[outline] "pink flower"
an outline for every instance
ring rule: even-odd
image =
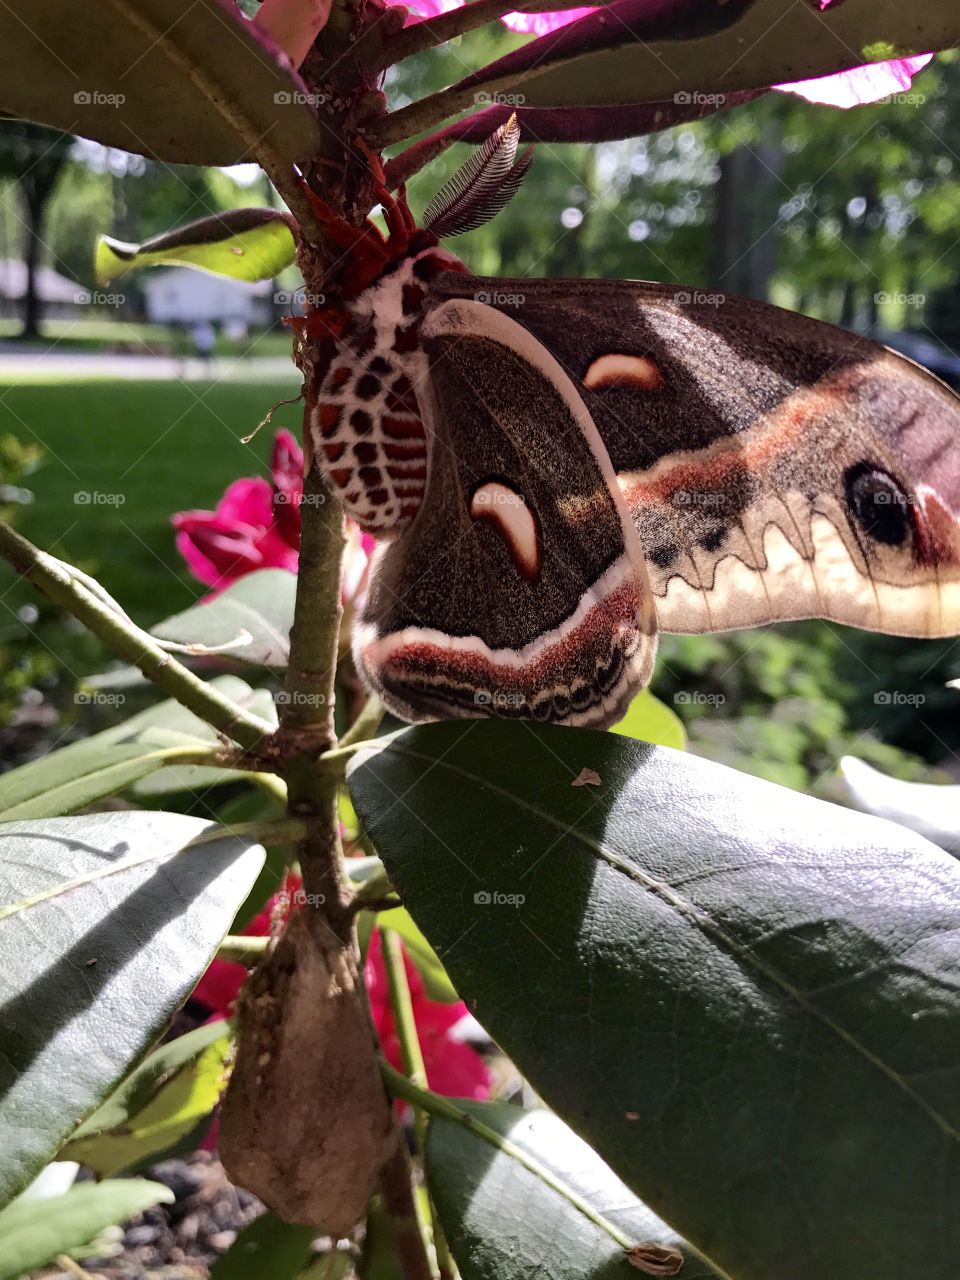
[[[811,102],[845,108],[872,103],[909,88],[915,75],[931,61],[932,53],[913,57],[860,66],[826,77],[772,86],[775,90],[794,93]],[[514,32],[541,37],[597,10],[592,6],[540,13],[509,13],[502,18],[503,23]],[[433,17],[460,6],[464,0],[412,0],[412,7],[422,17]],[[837,0],[819,0],[820,10],[828,9]]]
[[[170,518],[176,532],[176,545],[194,577],[217,592],[248,573],[267,568],[280,568],[296,574],[298,568],[304,460],[301,448],[289,430],[276,432],[271,461],[271,478],[253,477],[238,479],[230,484],[213,511],[199,510],[177,513]],[[345,561],[343,595],[345,601],[354,600],[364,586],[368,561],[375,541],[347,520],[348,547]]]
[[[482,1100],[489,1098],[491,1091],[491,1077],[482,1056],[452,1033],[469,1012],[462,1001],[446,1004],[432,1000],[425,993],[424,981],[404,949],[404,961],[414,1009],[414,1014],[430,1088],[448,1096],[466,1097]],[[374,930],[368,950],[364,973],[373,1019],[385,1056],[399,1070],[403,1068],[400,1044],[389,1000],[389,992],[379,930]],[[194,990],[193,998],[205,1006],[214,1017],[230,1016],[246,974],[244,965],[215,958]],[[267,936],[273,927],[280,925],[299,904],[301,878],[289,873],[280,890],[241,932],[249,936]]]
[[[261,477],[239,479],[230,484],[214,511],[189,511],[175,514],[170,520],[177,531],[176,545],[194,576],[207,585],[219,590],[248,573],[265,568],[281,568],[296,573],[298,564],[300,529],[299,508],[303,485],[303,455],[291,432],[283,430],[276,434],[271,465],[271,482]]]

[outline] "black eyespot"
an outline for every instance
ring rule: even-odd
[[[700,546],[709,553],[717,551],[723,544],[727,536],[727,530],[725,526],[720,525],[711,529],[699,539]]]
[[[845,486],[847,503],[862,529],[870,538],[885,545],[901,546],[910,534],[909,497],[897,481],[885,471],[864,462],[848,469],[845,475]]]
[[[675,543],[662,543],[650,549],[648,553],[648,558],[657,568],[666,569],[678,558],[679,550]]]

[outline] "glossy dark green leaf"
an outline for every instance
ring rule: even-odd
[[[953,0],[928,0],[920,12],[896,0],[845,0],[821,11],[815,0],[800,0],[785,7],[781,0],[678,0],[670,6],[651,5],[649,0],[615,0],[609,7],[526,45],[460,81],[451,93],[466,106],[490,100],[491,90],[523,86],[516,100],[527,109],[686,101],[700,95],[721,95],[824,76],[862,63],[950,48],[960,41],[960,11]]]
[[[244,576],[210,601],[197,605],[158,624],[152,631],[159,638],[183,644],[200,644],[211,647],[229,645],[230,659],[275,667],[285,667],[289,656],[289,630],[292,625],[296,583],[295,575],[282,569],[265,569]]]
[[[960,856],[960,786],[914,783],[890,777],[855,757],[846,757],[840,761],[840,770],[848,800],[858,810],[899,823],[917,832],[956,856]]]
[[[220,744],[215,730],[170,698],[114,726],[0,776],[0,821],[50,817],[74,811],[161,771],[182,759]],[[276,723],[276,712],[269,692],[251,689],[246,682],[232,675],[212,680],[210,685],[248,710]],[[158,794],[190,786],[197,789],[220,781],[236,781],[240,773],[202,766],[180,766],[185,772],[177,775],[176,786],[168,775],[161,778],[155,787],[143,786],[144,793]]]
[[[243,208],[213,215],[154,237],[140,244],[126,243],[102,234],[97,243],[95,265],[98,283],[106,285],[134,269],[155,265],[177,265],[190,267],[244,281],[271,279],[295,261],[296,245],[292,215],[272,209]]]
[[[215,1108],[226,1082],[226,1064],[232,1040],[231,1025],[220,1019],[158,1047],[80,1127],[59,1157],[78,1161],[105,1177],[143,1165],[148,1157],[166,1151],[196,1128]]]
[[[398,890],[476,1016],[546,1100],[650,1207],[683,1234],[717,1269],[744,1280],[831,1274],[849,1280],[904,1280],[903,1240],[910,1239],[910,1268],[927,1280],[955,1280],[960,1245],[960,1022],[957,939],[960,934],[960,868],[946,853],[904,828],[829,805],[685,754],[588,731],[478,721],[420,726],[359,754],[349,772],[353,800]]]
[[[81,1247],[91,1241],[106,1227],[120,1222],[155,1204],[173,1202],[174,1195],[165,1185],[138,1179],[125,1179],[77,1185],[62,1195],[47,1199],[27,1197],[16,1200],[0,1212],[0,1280],[14,1280],[39,1268],[59,1255]]]
[[[316,1228],[288,1224],[269,1212],[260,1216],[241,1231],[232,1245],[218,1260],[211,1271],[211,1280],[291,1280],[305,1268],[312,1255],[312,1245],[317,1235]]]
[[[266,139],[274,153],[291,162],[310,158],[319,146],[319,130],[310,95],[284,55],[255,25],[242,19],[231,0],[196,0],[188,6],[173,0],[127,0],[123,3],[79,5],[70,0],[46,0],[30,7],[0,5],[0,111],[87,137],[109,146],[172,162],[213,165],[253,160],[252,145]],[[213,93],[202,92],[201,79],[205,77]]]
[[[0,824],[0,986],[3,1051],[0,1060],[0,1204],[14,1196],[147,1052],[205,969],[256,876],[263,859],[262,847],[211,823],[173,813],[122,811],[74,817]]]
[[[683,1280],[702,1280],[719,1276],[668,1226],[640,1202],[594,1152],[556,1116],[545,1110],[528,1111],[501,1103],[478,1103],[458,1099],[454,1105],[497,1137],[506,1140],[506,1149],[499,1149],[454,1121],[438,1116],[431,1117],[427,1146],[427,1180],[463,1280],[534,1280],[545,1275],[554,1280],[636,1280],[639,1273],[625,1255],[623,1245],[571,1202],[575,1197],[635,1245],[650,1243],[681,1252],[685,1261],[676,1273]],[[516,1151],[570,1192],[570,1198],[516,1157]]]

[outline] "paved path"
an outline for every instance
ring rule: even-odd
[[[289,380],[292,386],[298,385],[299,375],[287,357],[224,357],[208,363],[193,357],[185,358],[52,351],[15,352],[0,349],[0,383],[7,384],[53,379],[66,380],[87,378],[128,379],[137,381],[164,380],[196,381]]]

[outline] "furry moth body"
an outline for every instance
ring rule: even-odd
[[[404,205],[387,200],[391,239],[350,227],[356,286],[338,309],[317,314],[326,371],[311,417],[314,456],[350,515],[381,540],[354,640],[356,665],[389,707],[406,720],[490,715],[604,727],[616,721],[651,673],[658,628],[684,633],[736,628],[816,616],[879,631],[929,637],[960,632],[960,399],[922,368],[862,338],[766,304],[728,297],[723,305],[671,286],[630,281],[489,279],[471,276],[429,230],[415,230]],[[453,235],[501,206],[517,186],[529,159],[516,160],[516,130],[507,124],[432,203],[432,225]]]

